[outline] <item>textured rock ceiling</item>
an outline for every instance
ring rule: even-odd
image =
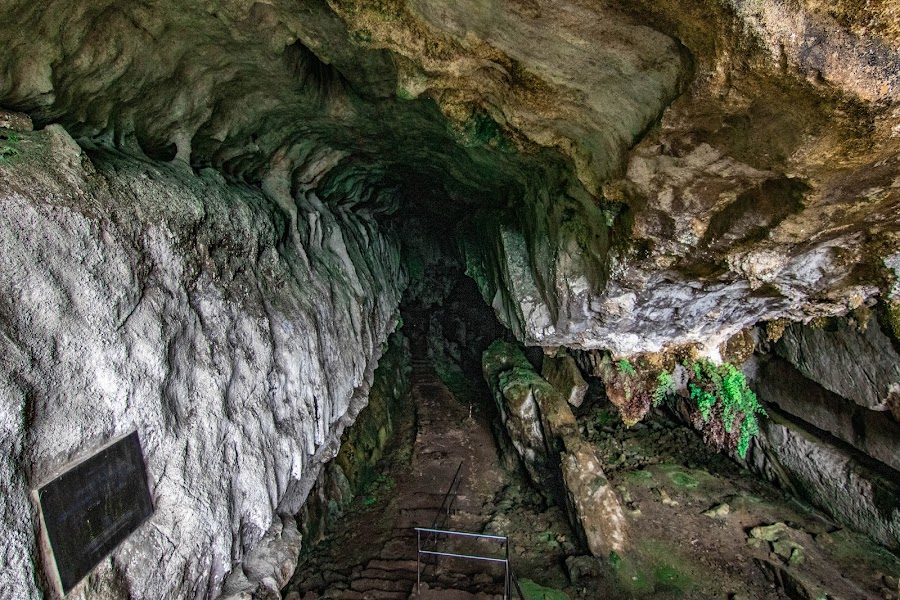
[[[315,187],[332,203],[351,198],[362,208],[391,211],[403,202],[424,203],[451,227],[466,216],[459,232],[469,271],[502,320],[527,343],[610,349],[623,355],[694,342],[713,350],[729,336],[759,320],[843,313],[896,284],[900,221],[900,11],[893,2],[758,1],[660,2],[540,1],[332,0],[251,2],[239,0],[5,2],[0,11],[0,34],[6,45],[0,61],[0,106],[29,112],[40,125],[58,120],[85,143],[138,147],[151,157],[219,168],[232,178],[258,183],[289,212],[295,212],[290,192]]]

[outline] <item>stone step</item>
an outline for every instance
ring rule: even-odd
[[[416,597],[417,600],[502,600],[503,596],[502,594],[484,592],[485,591],[463,589],[453,586],[447,586],[439,584],[429,584],[423,582]]]
[[[386,571],[403,572],[407,573],[410,572],[415,573],[417,566],[416,560],[388,560],[380,558],[372,560],[367,563],[366,568],[379,569]]]
[[[427,506],[421,507],[401,508],[400,513],[399,512],[401,518],[407,520],[416,520],[416,526],[424,526],[419,523],[431,523],[434,519],[437,512],[440,507],[436,506]]]
[[[363,593],[363,600],[407,600],[412,597],[411,591],[401,592],[382,591],[378,590],[374,590]]]
[[[376,579],[400,581],[410,582],[414,582],[416,577],[415,571],[399,571],[391,569],[383,569],[368,567],[358,575],[359,577],[365,579]]]
[[[361,592],[353,590],[329,590],[320,598],[325,598],[339,600],[408,600],[411,594],[407,592],[390,592],[375,590],[365,592]],[[302,600],[319,600],[320,596],[316,595],[303,596]]]
[[[415,582],[410,580],[385,579],[360,577],[354,580],[349,584],[352,590],[364,593],[373,591],[390,592],[404,592],[408,594]]]

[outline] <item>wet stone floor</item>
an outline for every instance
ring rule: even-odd
[[[736,600],[798,598],[806,600],[857,599],[896,599],[900,562],[893,554],[836,524],[817,511],[793,499],[724,457],[711,452],[693,431],[657,416],[648,423],[626,428],[610,406],[589,399],[578,414],[581,430],[601,449],[609,477],[624,503],[630,530],[631,548],[623,556],[589,557],[575,545],[563,510],[547,506],[515,470],[505,469],[492,432],[490,404],[471,408],[454,397],[427,362],[416,362],[412,377],[412,405],[382,463],[381,476],[326,534],[325,539],[305,555],[282,596],[289,600],[347,599],[362,600],[417,598],[416,527],[431,527],[458,466],[462,464],[460,485],[445,529],[509,536],[511,562],[528,600],[667,598]],[[423,566],[418,597],[453,600],[503,598],[503,565],[443,558]],[[455,542],[441,538],[439,550],[501,557],[505,551],[496,541]]]

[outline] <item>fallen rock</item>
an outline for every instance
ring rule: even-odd
[[[785,523],[780,522],[765,526],[754,527],[750,532],[750,538],[769,542],[773,542],[779,539],[789,528]]]
[[[711,518],[722,519],[726,517],[730,512],[730,507],[728,503],[723,503],[713,507],[708,510],[703,512],[702,514]]]
[[[755,559],[756,564],[776,588],[792,600],[818,600],[822,598],[832,597],[816,583],[809,580],[797,570],[779,563],[777,559],[773,561],[759,559]]]
[[[673,507],[675,506],[679,506],[679,502],[671,499],[671,498],[665,490],[661,490],[659,491],[662,503],[667,506]]]
[[[0,129],[7,129],[19,132],[29,132],[33,130],[33,126],[31,118],[26,113],[4,110],[0,109]]]
[[[601,572],[601,566],[598,559],[592,556],[583,555],[581,556],[569,556],[565,562],[570,582],[574,585],[581,583],[585,579],[594,578],[599,576]]]
[[[772,542],[772,549],[777,555],[793,563],[802,561],[804,556],[802,545],[787,539],[781,538]]]
[[[574,415],[562,396],[544,379],[536,373],[520,350],[515,345],[498,340],[484,353],[483,366],[485,377],[494,394],[502,420],[534,483],[542,491],[548,487],[543,483],[560,478],[566,489],[565,501],[572,526],[595,556],[605,556],[612,550],[621,552],[625,545],[625,519],[619,501],[604,473],[598,451],[580,436]]]
[[[517,347],[506,342],[496,341],[485,351],[483,359],[483,370],[485,378],[493,393],[502,422],[533,483],[544,492],[548,488],[541,483],[558,478],[553,459],[548,453],[543,431],[542,418],[535,395],[535,388],[540,387],[551,393],[555,393],[551,386],[537,374]]]
[[[571,436],[565,438],[566,451],[562,461],[563,479],[566,485],[570,505],[574,508],[592,554],[597,557],[606,557],[611,551],[622,552],[626,544],[626,523],[623,511],[611,485],[603,473],[602,464],[595,448],[579,437]]]
[[[575,361],[567,352],[561,351],[554,357],[548,356],[544,358],[541,374],[566,400],[569,404],[575,407],[580,407],[583,402],[588,386],[581,374]]]

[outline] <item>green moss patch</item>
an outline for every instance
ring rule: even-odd
[[[551,588],[544,587],[528,579],[519,579],[519,585],[524,595],[526,600],[570,600],[569,596],[562,591]]]
[[[698,487],[699,483],[698,479],[689,474],[682,471],[671,471],[668,475],[674,484],[686,488],[694,488]]]
[[[900,343],[900,299],[890,299],[886,304],[886,310],[888,318],[888,327],[896,342]]]
[[[664,564],[656,568],[654,572],[654,579],[658,590],[682,592],[693,586],[693,579],[686,573],[671,565]]]
[[[636,552],[622,560],[616,568],[620,585],[628,592],[637,597],[651,597],[656,594],[663,592],[677,596],[689,597],[690,593],[695,587],[695,569],[689,558],[684,556],[675,548],[665,543],[654,540],[648,540],[639,544]]]
[[[639,485],[650,485],[654,483],[654,478],[653,473],[645,469],[639,469],[641,470],[632,471],[625,473],[624,476],[628,483]]]

